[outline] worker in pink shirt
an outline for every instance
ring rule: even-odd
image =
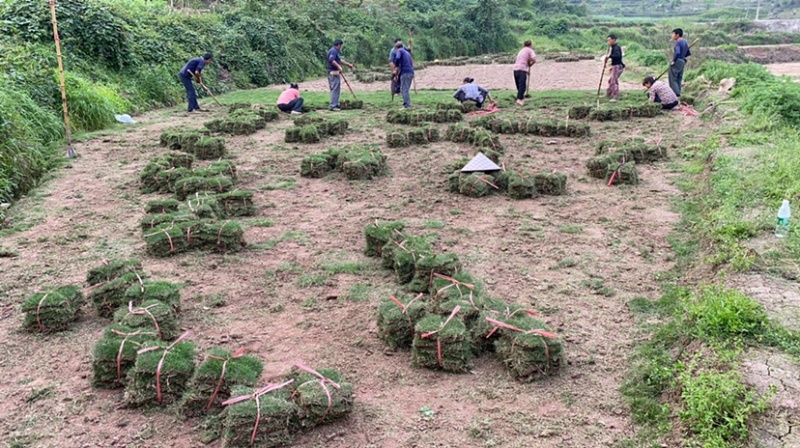
[[[300,97],[299,86],[295,83],[291,83],[289,88],[283,92],[282,92],[277,101],[277,106],[280,111],[293,114],[294,115],[302,115],[302,108],[304,100]]]
[[[527,78],[529,67],[536,63],[536,55],[532,48],[532,43],[530,40],[526,40],[523,47],[518,54],[513,69],[514,77],[517,90],[517,97],[516,104],[521,106],[524,105],[524,97],[526,92]]]

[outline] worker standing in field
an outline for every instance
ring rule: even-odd
[[[347,62],[341,59],[341,51],[343,47],[343,41],[340,39],[336,39],[332,48],[328,51],[327,58],[328,77],[330,92],[330,111],[340,111],[339,102],[341,83],[341,75],[343,71],[342,65],[349,67],[351,70],[355,68],[353,64]]]
[[[400,86],[399,77],[396,73],[396,67],[394,62],[396,55],[397,50],[396,46],[398,43],[407,51],[411,54],[411,49],[408,47],[403,45],[402,39],[396,38],[392,47],[389,54],[389,65],[392,72],[391,88],[392,98],[397,94],[400,94]]]
[[[621,48],[617,43],[617,35],[611,34],[607,36],[607,40],[610,50],[606,58],[610,60],[611,67],[609,68],[610,74],[606,96],[609,97],[611,102],[615,102],[619,100],[620,95],[619,86],[619,79],[623,72],[625,67],[623,60],[623,52]]]
[[[526,40],[523,47],[518,54],[513,69],[514,78],[517,91],[516,105],[524,106],[524,99],[526,91],[528,71],[529,71],[530,67],[536,63],[536,55],[532,48],[532,43],[530,40]]]
[[[675,28],[672,33],[672,38],[675,42],[673,59],[670,65],[668,76],[670,87],[677,97],[680,98],[684,71],[687,57],[691,56],[691,52],[688,44],[683,37],[683,30],[680,28]]]
[[[205,66],[212,62],[212,54],[207,52],[204,56],[192,59],[179,71],[178,75],[186,90],[188,103],[188,112],[200,111],[205,113],[207,110],[201,109],[198,103],[195,88],[192,82],[193,77],[197,83],[202,83],[201,73]]]
[[[294,115],[301,115],[304,99],[300,96],[298,83],[291,83],[289,88],[283,92],[282,92],[277,101],[277,106],[280,111]]]
[[[657,80],[652,76],[646,76],[643,81],[643,86],[648,89],[648,93],[650,101],[656,103],[660,103],[663,110],[669,110],[673,109],[679,105],[679,99],[672,90],[666,83]]]
[[[403,107],[407,109],[411,108],[410,91],[414,76],[413,60],[410,53],[403,48],[402,42],[398,42],[395,46],[396,51],[394,60],[395,72],[399,77],[400,87],[400,92],[403,98]]]

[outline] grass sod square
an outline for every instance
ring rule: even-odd
[[[127,302],[125,298],[125,292],[132,286],[137,285],[141,288],[146,276],[143,272],[128,272],[115,279],[97,285],[89,291],[87,298],[92,304],[97,311],[100,317],[111,318],[116,310],[123,306],[127,306]]]
[[[218,217],[224,219],[245,216],[253,216],[257,212],[253,200],[253,194],[251,191],[239,190],[234,190],[229,192],[216,195],[216,199],[218,206]]]
[[[500,336],[495,342],[495,351],[503,362],[512,377],[522,382],[530,382],[551,375],[556,374],[564,363],[564,354],[561,341],[544,322],[523,312],[519,312],[506,319],[495,319],[501,323],[498,329]]]
[[[343,148],[338,157],[338,167],[348,180],[368,180],[383,174],[387,172],[386,156],[382,154],[376,145],[368,146],[350,146]]]
[[[300,127],[308,125],[314,125],[319,124],[325,121],[323,117],[316,114],[305,114],[298,117],[293,120],[293,122],[295,127]]]
[[[176,182],[184,178],[191,177],[195,175],[193,171],[184,167],[177,167],[163,170],[157,173],[150,184],[154,188],[151,192],[168,193],[174,192],[174,187]]]
[[[238,109],[231,112],[228,116],[205,123],[205,127],[212,132],[225,133],[235,135],[247,135],[252,134],[266,127],[267,120],[264,118],[264,114],[257,110],[251,109]],[[268,112],[265,116],[272,116]]]
[[[147,254],[156,257],[166,257],[179,254],[199,247],[200,243],[199,239],[193,236],[203,224],[203,220],[186,220],[181,222],[175,221],[147,230],[144,236]]]
[[[326,122],[327,128],[326,126],[325,133],[330,136],[343,135],[347,132],[349,126],[349,122],[344,119],[333,119]]]
[[[288,378],[295,381],[289,386],[292,391],[291,399],[299,406],[298,421],[300,429],[310,429],[319,425],[325,424],[348,417],[353,410],[354,392],[352,384],[346,382],[340,373],[332,369],[321,369],[315,370],[306,366],[296,365],[290,372]]]
[[[486,320],[487,317],[496,320],[505,321],[521,313],[535,313],[535,311],[526,309],[518,305],[509,304],[501,300],[487,297],[483,298],[483,308],[469,329],[474,353],[479,354],[486,353],[495,351],[494,343],[500,336],[499,328],[494,324]]]
[[[533,174],[533,180],[536,192],[543,195],[562,195],[566,193],[567,179],[566,174],[561,173],[543,172]]]
[[[223,413],[223,431],[222,448],[248,448],[253,446],[265,448],[280,447],[291,444],[292,437],[299,415],[300,407],[290,399],[290,392],[284,388],[275,390],[271,390],[267,387],[255,391],[251,388],[242,386],[234,386],[231,392],[231,397]],[[231,403],[237,399],[243,400]]]
[[[617,152],[608,153],[596,156],[589,159],[586,163],[586,165],[589,175],[594,178],[605,179],[608,169],[615,169],[622,164],[632,160],[631,156],[622,151],[615,151]]]
[[[409,145],[409,140],[406,132],[398,130],[394,130],[386,133],[386,138],[387,146],[391,148],[405,147]]]
[[[373,257],[381,257],[383,247],[391,240],[397,240],[397,238],[404,238],[404,234],[398,233],[404,229],[405,223],[401,221],[376,221],[364,227],[364,233],[366,244],[365,255]]]
[[[188,150],[191,146],[204,137],[203,132],[198,130],[184,130],[174,129],[164,131],[160,136],[160,145],[167,147],[172,150],[182,150],[189,152]]]
[[[117,324],[110,324],[105,330],[103,335],[96,343],[93,350],[91,384],[95,387],[109,389],[114,389],[124,387],[129,369],[134,366],[138,350],[146,344],[154,344],[158,337],[156,331],[145,329],[133,329]]]
[[[221,158],[226,154],[225,141],[223,137],[203,137],[198,140],[187,147],[184,150],[195,155],[197,159],[204,160],[209,160]]]
[[[626,184],[633,185],[638,185],[639,181],[638,171],[633,161],[631,161],[626,163],[615,166],[608,166],[606,173],[605,180],[610,185]]]
[[[363,109],[364,102],[360,100],[341,100],[339,106],[341,110],[352,110]]]
[[[409,145],[423,145],[428,143],[427,135],[425,131],[426,128],[421,128],[417,129],[412,129],[407,132],[407,137]]]
[[[174,191],[178,199],[182,201],[195,193],[207,191],[217,193],[224,193],[232,190],[234,183],[230,177],[222,175],[211,177],[192,176],[180,179],[174,185]]]
[[[219,160],[212,162],[205,170],[196,170],[196,173],[208,177],[220,176],[223,175],[229,177],[232,181],[237,182],[237,171],[235,163],[230,160]]]
[[[163,406],[178,402],[185,391],[186,386],[194,371],[194,343],[181,340],[183,336],[171,344],[159,341],[152,343],[138,351],[134,366],[128,372],[124,400],[127,406],[132,407]]]
[[[399,241],[392,250],[393,252],[393,268],[395,272],[396,281],[400,284],[405,284],[411,282],[415,275],[417,260],[424,256],[432,256],[431,245],[424,238],[416,236],[409,236],[403,241]]]
[[[218,414],[223,411],[222,403],[231,397],[231,390],[236,386],[254,387],[263,372],[263,364],[257,357],[245,355],[243,348],[234,352],[221,348],[211,348],[206,356],[204,361],[199,364],[188,384],[186,392],[181,400],[180,407],[182,414],[188,417],[195,417],[207,414]]]
[[[396,230],[391,236],[386,244],[380,249],[381,265],[387,269],[395,269],[395,251],[403,249],[400,247],[405,247],[405,243],[409,238],[410,236],[402,230]]]
[[[141,329],[147,331],[153,331],[157,334],[157,338],[164,341],[170,341],[176,339],[180,334],[180,319],[178,313],[169,305],[157,300],[149,300],[138,306],[130,304],[128,307],[122,307],[114,313],[114,321],[119,324],[134,329]]]
[[[229,220],[227,221],[221,221],[205,222],[201,224],[197,230],[196,237],[199,241],[199,246],[205,250],[223,253],[240,251],[246,244],[244,238],[244,231],[239,222]]]
[[[180,284],[161,280],[144,280],[141,285],[137,284],[130,287],[125,291],[125,298],[128,302],[132,301],[134,305],[138,306],[150,300],[157,300],[169,306],[178,314],[181,308],[180,298],[180,291],[182,287]]]
[[[383,300],[379,306],[377,318],[378,337],[390,348],[394,350],[401,349],[410,349],[414,335],[414,328],[417,322],[427,314],[426,308],[427,302],[422,294],[415,296],[400,294],[396,294],[390,298]]]
[[[415,334],[412,344],[412,366],[421,367],[459,373],[467,372],[471,367],[472,351],[470,346],[466,327],[462,319],[457,316],[444,317],[436,315],[429,315],[418,322],[415,327]]]
[[[493,184],[494,179],[491,175],[480,173],[472,173],[468,174],[461,174],[458,179],[459,182],[458,191],[461,194],[469,197],[478,198],[487,196],[494,191],[499,191],[499,187]]]
[[[301,162],[300,174],[302,177],[313,178],[321,178],[326,176],[331,170],[329,159],[329,155],[325,153],[316,153],[304,157]]]
[[[78,317],[79,311],[84,301],[83,293],[79,285],[71,285],[60,287],[47,287],[41,292],[31,295],[22,305],[22,311],[24,315],[23,327],[27,330],[33,332],[49,333],[67,330]]]
[[[409,291],[427,293],[433,284],[434,274],[438,274],[446,276],[452,276],[458,273],[462,267],[457,255],[453,253],[436,253],[438,254],[427,253],[420,256],[416,260],[414,277],[408,286]]]
[[[178,211],[178,207],[180,206],[180,202],[174,199],[169,198],[167,199],[160,199],[152,200],[147,202],[145,208],[145,212],[148,214],[163,214],[174,213]]]
[[[140,226],[143,232],[148,233],[158,228],[175,224],[197,220],[196,216],[186,213],[174,213],[170,214],[157,214],[145,215],[140,222]]]
[[[141,261],[137,259],[119,259],[117,260],[105,261],[100,265],[88,271],[86,281],[90,286],[95,285],[113,280],[127,273],[133,272],[137,272],[143,275],[143,269]]]

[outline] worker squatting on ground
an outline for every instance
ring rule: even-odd
[[[474,78],[468,77],[463,80],[463,84],[454,95],[455,99],[462,103],[466,101],[473,101],[479,109],[483,107],[483,104],[486,99],[492,100],[491,96],[488,91],[488,90],[474,83]]]
[[[212,54],[207,52],[204,56],[192,59],[179,71],[178,75],[186,90],[188,103],[188,112],[200,111],[205,113],[207,110],[201,109],[198,103],[195,88],[192,82],[192,77],[197,82],[202,84],[202,80],[201,73],[205,66],[212,62]]]
[[[343,42],[340,38],[334,41],[333,46],[327,53],[327,61],[328,79],[330,91],[330,111],[340,111],[339,102],[341,83],[341,76],[343,72],[342,65],[349,67],[351,70],[355,69],[355,65],[341,59],[341,51],[343,47]]]
[[[396,94],[400,94],[400,86],[399,77],[396,73],[396,67],[394,62],[396,57],[397,50],[396,45],[400,44],[403,48],[411,54],[412,52],[410,48],[403,45],[402,39],[396,38],[392,47],[389,54],[389,65],[392,72],[392,77],[390,89],[392,94],[392,99]]]
[[[407,109],[411,107],[410,90],[414,75],[413,60],[410,53],[403,48],[402,42],[398,42],[395,46],[396,51],[394,60],[395,70],[399,76],[400,88],[400,92],[403,98],[403,106]]]
[[[536,55],[532,48],[532,43],[530,40],[526,40],[523,47],[518,54],[513,69],[514,78],[517,91],[517,95],[516,104],[521,106],[524,105],[524,100],[530,67],[536,63]]]
[[[300,97],[299,86],[295,83],[291,83],[289,88],[282,92],[276,103],[279,110],[286,113],[290,113],[294,115],[302,115],[302,108],[304,101],[302,97]]]
[[[677,28],[672,31],[672,38],[675,42],[673,59],[670,66],[668,75],[670,87],[677,97],[680,98],[681,94],[683,76],[687,57],[691,56],[691,52],[688,43],[683,37],[683,29]]]
[[[611,66],[609,70],[611,74],[608,81],[608,87],[605,96],[610,97],[610,101],[614,102],[618,101],[620,96],[619,85],[619,79],[623,72],[625,67],[623,60],[623,53],[622,49],[617,43],[617,35],[611,34],[607,36],[607,41],[610,48],[609,54],[605,57],[610,60]]]
[[[643,86],[648,89],[648,93],[650,101],[661,104],[663,110],[672,110],[679,105],[679,100],[671,88],[666,83],[657,80],[652,76],[647,76],[643,81]]]

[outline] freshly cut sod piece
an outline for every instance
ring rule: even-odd
[[[83,293],[80,287],[76,285],[59,287],[49,287],[38,293],[31,295],[22,305],[22,311],[24,315],[24,326],[26,330],[33,332],[49,333],[67,330],[78,317],[79,311],[84,301]]]
[[[459,373],[467,372],[471,367],[472,351],[470,345],[466,326],[461,318],[457,316],[460,309],[456,308],[450,316],[445,318],[437,315],[429,315],[418,322],[415,327],[415,334],[412,346],[412,366],[421,367]]]
[[[525,313],[518,313],[507,319],[495,319],[487,316],[487,322],[494,325],[500,333],[500,337],[495,341],[495,350],[497,354],[503,361],[511,376],[519,381],[528,382],[558,373],[564,361],[563,347],[557,335],[541,321]]]
[[[433,254],[423,254],[416,259],[414,276],[408,287],[410,291],[426,293],[431,288],[436,274],[447,276],[452,276],[457,274],[461,269],[461,264],[456,254],[452,253],[443,253]]]
[[[212,348],[194,372],[180,405],[182,413],[188,417],[195,417],[207,414],[218,414],[223,410],[222,403],[231,397],[231,390],[236,386],[254,387],[258,381],[263,370],[263,364],[257,357],[245,355],[245,349],[240,349],[234,352],[220,348]]]
[[[181,310],[180,295],[181,285],[173,282],[158,280],[144,280],[141,285],[134,285],[128,288],[125,293],[125,299],[133,304],[138,306],[150,300],[157,300],[169,306],[177,313]]]
[[[298,363],[289,374],[289,379],[294,380],[290,387],[292,391],[292,399],[299,407],[299,429],[310,429],[321,424],[325,424],[348,417],[353,410],[354,392],[352,384],[344,382],[344,379],[340,373],[331,369],[322,369],[316,370]]]
[[[364,227],[364,232],[366,243],[365,255],[375,257],[381,257],[383,248],[389,241],[398,237],[403,238],[403,234],[398,233],[404,229],[405,223],[398,221],[386,221],[380,222],[376,221]]]
[[[562,195],[566,193],[567,177],[564,173],[539,172],[533,176],[534,183],[537,193],[544,195]]]
[[[171,344],[161,341],[149,344],[145,347],[138,350],[135,365],[129,370],[125,390],[125,402],[129,407],[162,406],[178,402],[185,391],[186,386],[194,371],[194,343],[183,340],[189,336],[185,333]]]
[[[292,444],[292,433],[296,426],[300,410],[298,405],[290,399],[290,392],[284,388],[292,383],[289,381],[281,384],[272,384],[257,390],[242,386],[234,386],[231,392],[231,398],[222,403],[226,408],[223,413],[223,420],[224,424],[222,446],[226,448],[248,448],[254,446],[265,448],[280,447]]]
[[[411,348],[416,323],[426,315],[426,302],[423,294],[412,296],[397,294],[387,299],[383,300],[379,306],[377,319],[378,337],[392,349],[407,349]]]
[[[168,198],[170,199],[160,199],[148,201],[145,207],[145,212],[148,214],[168,214],[177,212],[180,205],[180,202],[174,199]]]
[[[350,180],[368,180],[383,174],[387,172],[386,158],[374,144],[370,146],[350,146],[343,148],[338,157],[338,163],[340,171]]]
[[[159,340],[168,341],[176,339],[180,334],[180,320],[178,315],[172,307],[158,300],[149,300],[138,306],[134,306],[132,301],[127,308],[120,308],[114,315],[114,321],[123,326],[134,329],[141,329],[150,332],[155,332]]]
[[[93,353],[93,374],[91,382],[94,387],[113,389],[124,387],[127,377],[127,372],[134,366],[137,356],[137,352],[145,345],[153,345],[158,338],[158,334],[152,330],[134,329],[116,324],[111,324],[106,328],[102,337],[95,345]]]

